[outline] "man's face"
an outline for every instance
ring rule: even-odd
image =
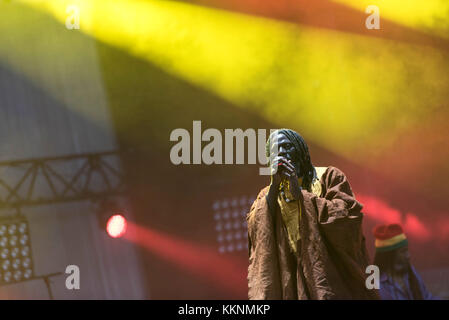
[[[397,249],[394,264],[394,270],[399,273],[402,273],[407,271],[409,267],[410,261],[410,255],[408,249],[408,247],[402,247],[404,248]]]
[[[299,153],[289,139],[282,133],[277,133],[277,140],[273,136],[273,142],[271,146],[271,157],[272,159],[277,156],[283,157],[292,162],[297,171],[298,176],[300,176],[299,173],[300,170]],[[276,156],[276,146],[278,153]]]

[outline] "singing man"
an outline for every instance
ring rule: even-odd
[[[365,271],[369,261],[362,229],[362,204],[358,202],[344,173],[335,167],[313,167],[307,145],[304,140],[297,132],[287,129],[280,129],[272,133],[267,142],[267,155],[272,170],[270,185],[261,190],[247,215],[249,247],[248,292],[249,299],[378,299],[378,292],[367,289],[365,283],[367,275]]]

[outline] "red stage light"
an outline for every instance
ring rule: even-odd
[[[109,218],[108,222],[106,227],[108,235],[113,238],[118,238],[124,235],[126,231],[127,227],[127,222],[125,218],[121,215],[120,214],[116,214]]]

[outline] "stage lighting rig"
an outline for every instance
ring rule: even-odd
[[[8,284],[16,282],[26,281],[34,277],[34,270],[32,256],[31,245],[28,220],[27,221],[23,215],[18,217],[2,217],[0,220],[0,285]]]
[[[251,205],[254,201],[255,197],[242,196],[240,197],[233,197],[215,201],[212,206],[215,225],[215,229],[217,233],[216,239],[217,241],[219,253],[231,253],[235,251],[242,251],[248,249],[247,229],[246,216],[249,211]]]

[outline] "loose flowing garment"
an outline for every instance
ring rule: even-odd
[[[364,270],[369,263],[362,228],[362,205],[357,201],[343,172],[334,167],[328,167],[320,177],[321,189],[320,197],[305,190],[301,191],[301,198],[297,201],[300,207],[299,234],[295,253],[289,243],[288,233],[278,205],[273,215],[269,212],[266,196],[270,187],[265,187],[259,194],[247,216],[249,245],[248,294],[249,299],[378,299],[378,293],[374,290],[366,289],[365,282],[367,275]]]
[[[379,295],[382,300],[416,300],[420,299],[425,300],[439,300],[439,298],[431,294],[427,289],[421,277],[413,266],[414,265],[410,265],[409,271],[403,275],[403,281],[405,285],[405,289],[390,276],[386,273],[381,273],[380,278],[380,286]],[[414,281],[417,285],[416,289],[420,291],[414,294],[410,281]],[[418,297],[414,296],[418,293]]]

